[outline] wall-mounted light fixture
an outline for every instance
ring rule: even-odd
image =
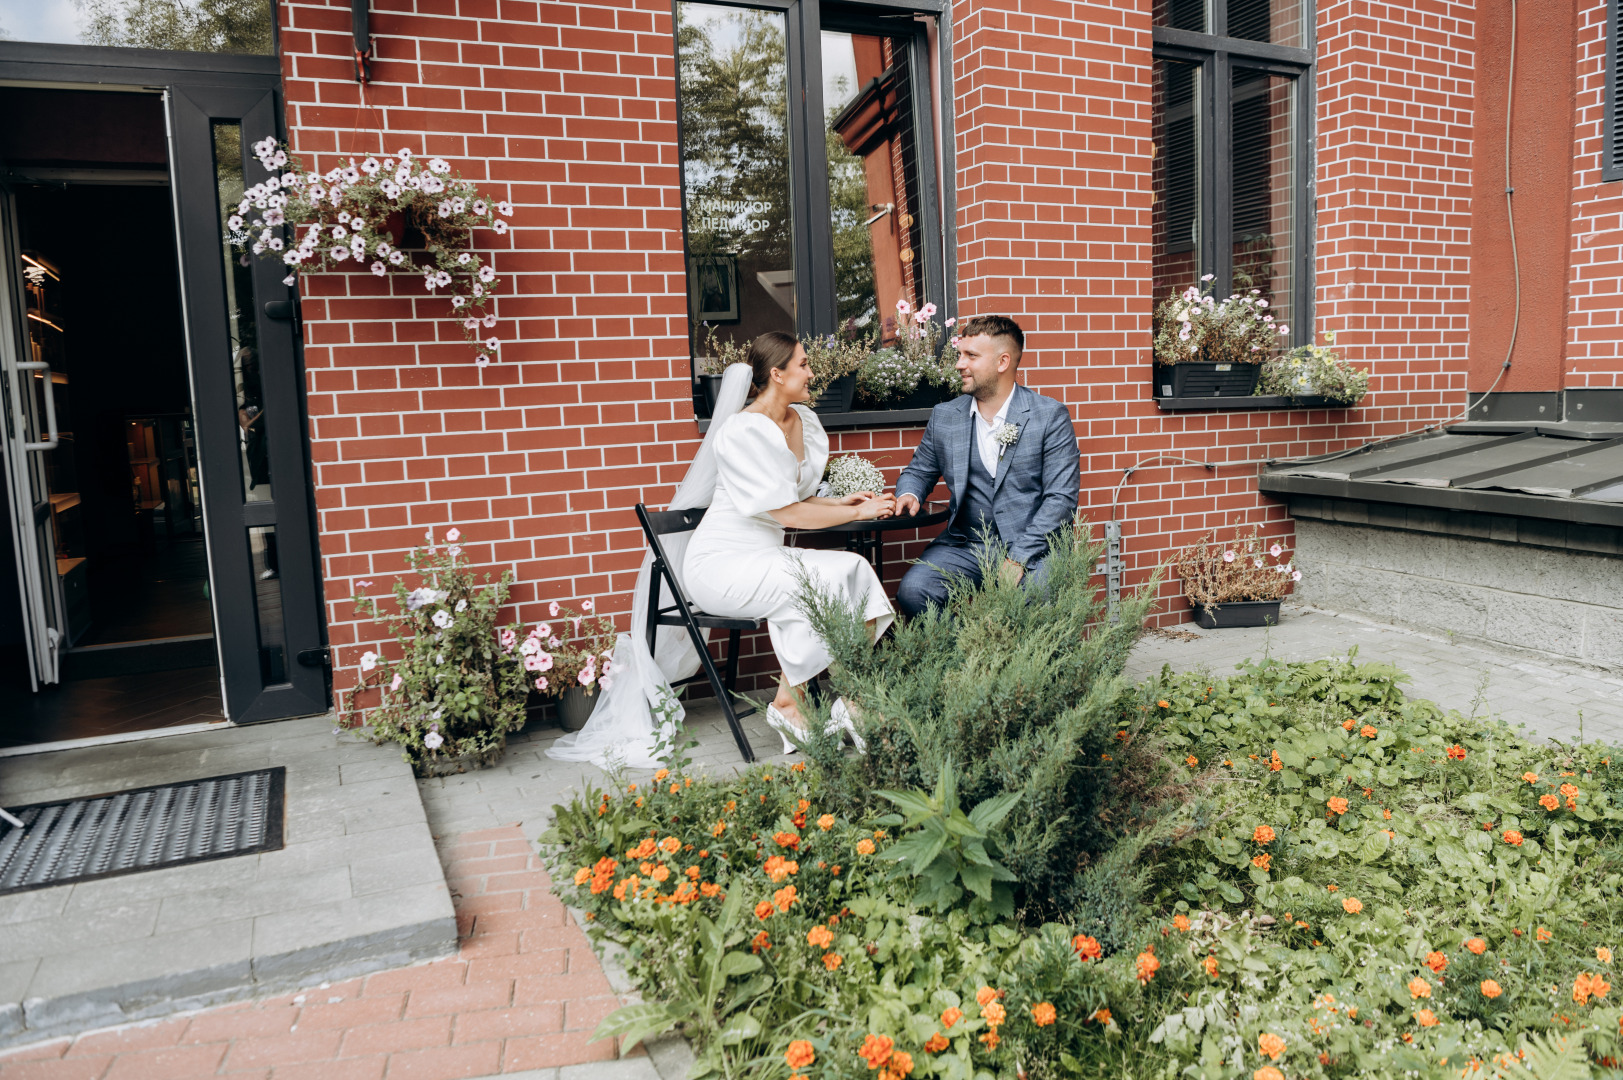
[[[369,64],[373,56],[373,47],[370,35],[369,22],[369,0],[351,0],[355,75],[358,82],[364,84],[370,81]]]

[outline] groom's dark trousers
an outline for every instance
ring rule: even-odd
[[[987,537],[1002,544],[1009,557],[1025,567],[1022,583],[1029,586],[1041,580],[1049,536],[1072,522],[1077,508],[1080,478],[1078,449],[1071,417],[1062,403],[1016,385],[1005,422],[1018,428],[1018,438],[997,459],[995,476],[985,468],[975,444],[974,399],[968,394],[936,407],[914,456],[896,484],[896,496],[913,495],[921,505],[938,480],[945,479],[950,497],[949,524],[905,574],[896,598],[904,615],[911,617],[947,599],[950,576],[961,576],[978,583],[983,542]]]

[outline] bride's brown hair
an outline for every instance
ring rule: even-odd
[[[758,336],[752,343],[747,354],[747,359],[752,369],[752,383],[757,393],[768,385],[771,371],[784,369],[793,357],[798,341],[790,334],[778,331],[769,331]]]

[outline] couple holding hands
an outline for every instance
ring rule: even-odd
[[[713,419],[717,474],[710,506],[688,545],[680,576],[692,600],[707,613],[730,617],[765,618],[783,678],[766,715],[792,752],[789,736],[803,737],[805,726],[794,690],[827,668],[830,654],[796,604],[801,568],[826,591],[843,597],[864,614],[876,641],[895,616],[872,565],[856,553],[785,548],[785,527],[811,529],[917,513],[938,480],[945,479],[950,495],[950,523],[905,573],[896,602],[909,618],[946,599],[952,575],[979,581],[981,544],[992,537],[1007,550],[1000,572],[1029,586],[1040,581],[1050,535],[1073,521],[1079,494],[1079,455],[1071,417],[1064,405],[1016,383],[1025,338],[1019,325],[1005,316],[981,316],[962,321],[956,344],[963,396],[936,406],[911,462],[901,474],[894,495],[863,492],[838,499],[814,496],[829,458],[829,439],[808,402],[812,374],[804,349],[791,335],[773,332],[757,337],[748,353],[754,400],[728,417]],[[843,700],[833,706],[834,722],[855,734]]]

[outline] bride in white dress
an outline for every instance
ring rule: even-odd
[[[804,349],[788,334],[770,332],[756,339],[748,353],[756,399],[723,421],[714,433],[717,474],[711,505],[688,543],[681,578],[693,601],[705,612],[726,617],[764,618],[782,673],[777,695],[767,711],[768,720],[785,735],[785,753],[792,751],[789,735],[803,739],[805,726],[794,690],[828,667],[828,649],[796,605],[802,571],[824,591],[841,596],[862,611],[875,640],[893,622],[893,609],[874,570],[864,558],[853,552],[791,549],[784,547],[785,527],[813,529],[892,516],[894,496],[863,491],[840,499],[814,496],[830,453],[828,439],[814,411],[805,405],[812,374]],[[835,704],[835,722],[849,729],[851,720],[840,702]]]

